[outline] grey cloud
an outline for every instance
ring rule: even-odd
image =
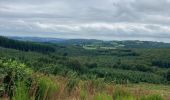
[[[169,37],[170,39],[170,0],[0,0],[0,34],[2,35],[6,34],[7,35],[37,36],[50,37],[48,36],[57,37],[63,37],[67,36],[67,38],[92,38],[109,40],[114,39],[130,39],[137,40],[135,39],[146,40],[158,40],[158,37],[160,41],[170,42]]]

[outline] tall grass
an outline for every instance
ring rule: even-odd
[[[113,94],[113,100],[136,100],[134,96],[131,95],[131,93],[119,88],[120,89],[116,89]]]
[[[25,82],[18,82],[15,90],[14,97],[13,95],[12,100],[29,100],[28,89],[26,86]]]
[[[80,80],[81,79],[77,78],[77,73],[71,72],[72,71],[68,72],[68,76],[69,74],[66,86],[67,91],[70,93],[73,91],[71,90],[74,90],[76,86],[78,86]]]
[[[99,93],[95,95],[94,96],[93,100],[114,100],[111,98],[113,97],[105,93]]]
[[[93,94],[97,92],[103,92],[101,91],[105,90],[106,86],[105,88],[106,85],[103,78],[97,78],[96,76],[92,76],[88,82],[88,85],[89,91],[92,95]]]
[[[80,89],[80,100],[87,100],[87,91],[86,91],[82,89],[81,91]]]
[[[151,95],[147,94],[147,96],[142,96],[143,94],[138,95],[132,94],[130,94],[134,92],[130,91],[126,91],[129,89],[125,87],[120,87],[114,88],[117,87],[112,85],[114,84],[108,84],[104,83],[103,79],[98,79],[94,78],[86,81],[85,80],[81,80],[78,78],[76,73],[69,73],[70,77],[66,78],[59,76],[61,77],[57,78],[54,76],[45,76],[47,75],[36,73],[37,76],[33,76],[33,81],[32,79],[31,85],[27,85],[27,84],[25,81],[21,82],[23,81],[18,82],[14,90],[14,94],[10,100],[165,100],[159,95]]]
[[[163,100],[165,99],[161,96],[156,94],[154,94],[150,95],[141,97],[141,100]]]
[[[55,100],[55,95],[54,97],[55,94],[55,92],[56,94],[59,88],[57,84],[55,83],[49,78],[45,76],[43,76],[43,77],[39,79],[38,86],[38,88],[35,96],[35,100]]]

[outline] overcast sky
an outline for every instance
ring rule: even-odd
[[[0,35],[13,36],[29,36],[40,37],[73,38],[88,38],[108,40],[140,40],[159,41],[170,42],[170,0],[0,0]]]

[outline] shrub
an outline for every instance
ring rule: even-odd
[[[69,60],[68,65],[70,68],[76,71],[81,71],[81,67],[82,67],[81,63],[77,60]]]
[[[24,79],[30,77],[30,75],[34,72],[24,64],[18,62],[14,60],[0,60],[0,66],[2,66],[2,69],[3,67],[5,73],[7,74],[10,73],[12,75],[11,78],[13,77],[15,80],[15,81],[19,81]]]
[[[97,63],[86,63],[85,66],[87,66],[89,68],[96,68],[98,66]]]
[[[3,83],[5,90],[4,88],[5,94],[6,94],[11,97],[14,95],[15,91],[23,91],[25,90],[21,90],[23,89],[18,87],[21,85],[22,86],[24,85],[17,82],[21,82],[24,81],[29,84],[30,84],[30,81],[28,80],[30,77],[33,71],[24,64],[18,62],[14,60],[10,60],[3,58],[5,59],[1,59],[0,62],[1,69],[3,69],[3,72],[4,76]],[[21,94],[16,94],[17,98],[19,97],[17,96]]]

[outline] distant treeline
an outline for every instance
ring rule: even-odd
[[[25,51],[32,51],[44,53],[50,52],[54,52],[55,50],[56,49],[52,46],[47,44],[36,43],[32,42],[23,42],[16,40],[9,39],[5,37],[1,36],[0,37],[0,46],[2,47],[14,49]]]

